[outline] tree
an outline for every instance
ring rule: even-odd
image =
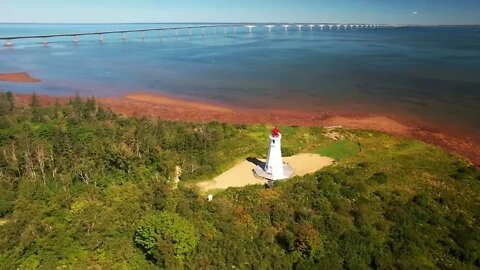
[[[39,122],[42,120],[43,116],[40,110],[40,103],[38,98],[35,92],[33,92],[31,97],[30,108],[31,106],[32,116],[32,121],[35,122]]]
[[[142,220],[137,228],[134,239],[135,243],[145,251],[147,255],[153,256],[156,261],[164,261],[166,258],[156,258],[155,255],[160,256],[165,253],[155,251],[156,247],[168,247],[170,244],[173,245],[173,251],[174,257],[181,260],[185,258],[189,253],[195,249],[198,241],[198,237],[196,233],[195,228],[190,222],[176,213],[164,212],[159,212],[161,213],[148,216]]]
[[[95,115],[96,111],[96,101],[94,96],[90,97],[92,98],[87,98],[86,103],[85,101],[84,112],[84,116],[86,117],[90,117]]]
[[[39,107],[40,105],[40,103],[37,94],[36,96],[36,92],[33,92],[31,98],[30,107],[34,108],[35,107]]]
[[[15,108],[15,104],[13,95],[11,91],[7,91],[6,94],[6,98],[8,103],[8,107],[7,109],[9,113],[13,112]]]
[[[2,92],[0,92],[0,115],[3,115],[7,113],[8,111],[8,103],[6,98],[6,94],[5,94]]]
[[[73,100],[70,101],[70,106],[71,104],[74,113],[77,118],[83,118],[84,106],[83,102],[78,92],[77,92]]]
[[[14,110],[14,99],[11,91],[4,92],[0,91],[0,115],[8,114],[13,112]]]
[[[320,233],[309,223],[301,224],[298,230],[297,235],[296,247],[298,251],[299,251],[306,256],[313,256],[318,253],[323,251],[323,245]]]

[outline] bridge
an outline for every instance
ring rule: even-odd
[[[193,36],[192,29],[201,29],[201,35],[205,35],[205,29],[213,28],[215,35],[218,28],[224,28],[224,34],[228,33],[227,28],[233,28],[233,34],[237,33],[237,27],[243,27],[248,29],[248,33],[252,33],[252,29],[258,27],[265,27],[266,31],[271,32],[273,27],[283,27],[285,32],[288,32],[289,26],[296,27],[300,33],[304,24],[297,24],[293,23],[289,24],[268,24],[264,25],[260,24],[237,24],[231,23],[229,24],[219,24],[197,25],[172,27],[152,28],[104,31],[86,32],[70,33],[50,34],[36,35],[25,35],[0,37],[0,41],[5,41],[5,46],[9,47],[13,46],[13,40],[38,39],[43,39],[43,44],[48,45],[48,38],[65,37],[72,37],[74,44],[78,42],[80,36],[99,36],[99,41],[104,42],[104,35],[115,34],[121,34],[124,41],[125,41],[127,33],[143,33],[143,39],[146,32],[162,31],[174,31],[175,36],[178,36],[178,30],[188,30],[188,35]],[[322,32],[325,28],[330,31],[334,30],[363,29],[367,29],[388,28],[393,26],[382,24],[331,24],[326,23],[322,24],[308,24],[310,31],[313,31],[314,27],[318,26]]]

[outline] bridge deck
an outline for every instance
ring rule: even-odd
[[[173,30],[204,28],[227,27],[239,27],[243,26],[248,28],[251,33],[252,28],[258,25],[247,24],[231,23],[226,23],[224,24],[214,24],[198,25],[186,26],[170,27],[152,28],[138,29],[122,30],[100,31],[90,32],[68,33],[53,34],[35,35],[13,36],[9,36],[1,37],[0,35],[0,40],[5,40],[8,42],[13,40],[24,39],[50,38],[57,37],[72,37],[93,35],[120,34],[136,32],[162,31]],[[330,31],[335,25],[339,30],[341,25],[345,26],[345,30],[349,24],[320,24],[321,30],[324,27],[329,27]],[[355,24],[350,26],[352,30],[355,25],[358,29],[359,26],[368,28],[391,27],[387,25],[359,25]],[[302,24],[279,24],[284,27],[286,32],[289,26],[297,26],[299,31],[301,31],[301,27],[305,25]],[[264,26],[269,27],[269,31],[274,25],[268,24]],[[316,25],[312,24],[311,23],[310,28],[312,28]]]
[[[43,38],[62,37],[66,37],[70,36],[72,37],[76,36],[97,35],[111,34],[122,33],[143,32],[156,31],[179,30],[184,29],[207,28],[220,27],[226,27],[243,26],[243,24],[223,24],[219,25],[206,25],[184,26],[174,27],[152,28],[141,29],[121,30],[104,31],[92,32],[70,33],[53,34],[41,35],[17,36],[12,36],[0,37],[0,40],[9,40],[28,39]]]

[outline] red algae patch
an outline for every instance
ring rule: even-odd
[[[354,128],[369,129],[379,130],[388,132],[403,133],[409,132],[412,128],[397,121],[391,118],[384,116],[375,116],[355,117],[337,116],[333,116],[324,120],[324,125],[340,125],[344,127]]]
[[[16,73],[0,73],[0,81],[8,82],[23,83],[36,83],[42,81],[38,79],[30,76],[28,73],[24,72],[18,72]]]
[[[126,99],[137,101],[146,102],[158,105],[167,106],[180,107],[188,109],[201,110],[211,111],[216,112],[232,112],[232,110],[228,108],[210,104],[198,102],[182,100],[182,99],[171,98],[164,96],[159,95],[145,94],[140,93],[136,94],[129,94],[123,97]]]

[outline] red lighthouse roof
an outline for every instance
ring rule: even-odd
[[[272,137],[279,137],[280,131],[277,127],[274,127],[271,132]]]

